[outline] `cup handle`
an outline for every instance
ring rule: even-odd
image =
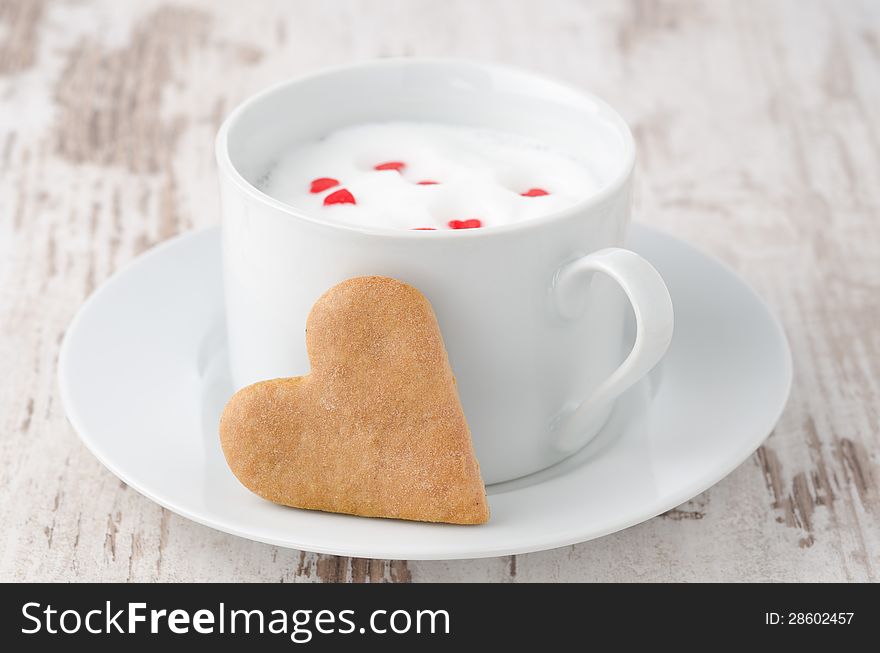
[[[599,409],[605,407],[651,370],[661,359],[667,350],[672,339],[674,318],[672,302],[667,287],[657,270],[643,258],[630,250],[612,247],[586,255],[566,264],[558,270],[554,282],[557,305],[563,316],[571,317],[583,302],[581,280],[599,271],[612,278],[624,291],[634,311],[636,332],[633,348],[619,367],[570,413],[557,423],[555,445],[563,451],[574,451],[587,443],[584,433],[588,433]]]

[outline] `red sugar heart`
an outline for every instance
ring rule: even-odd
[[[481,220],[477,219],[469,219],[465,220],[455,220],[449,221],[448,225],[450,228],[455,230],[460,229],[465,229],[478,228],[482,226]]]
[[[419,185],[434,185],[439,184],[439,182],[432,180],[423,180],[416,183]]]
[[[311,181],[310,188],[310,193],[319,193],[331,188],[339,185],[339,181],[333,178],[325,177],[317,178]]]
[[[348,190],[343,188],[332,193],[325,197],[323,203],[326,206],[334,204],[346,204],[344,203],[356,204],[355,198]]]
[[[521,194],[522,196],[529,197],[533,197],[549,195],[548,191],[541,188],[532,188],[527,191]]]
[[[432,227],[416,227],[411,230],[436,230],[436,228]]]
[[[399,172],[405,167],[405,163],[398,161],[392,161],[375,165],[374,169],[378,171],[391,170],[395,170]]]

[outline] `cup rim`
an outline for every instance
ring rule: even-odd
[[[493,236],[534,229],[581,214],[605,202],[622,188],[630,177],[635,165],[635,143],[628,124],[613,107],[597,96],[570,83],[512,66],[461,58],[431,57],[389,57],[333,66],[278,82],[251,95],[236,106],[225,118],[215,138],[215,154],[219,170],[226,174],[241,191],[256,200],[294,218],[327,228],[363,235],[411,239],[424,241],[454,238],[489,238]],[[421,64],[470,66],[478,69],[522,76],[552,85],[590,100],[617,129],[623,138],[625,150],[623,164],[612,178],[596,192],[565,208],[537,217],[508,224],[476,229],[454,230],[411,230],[367,225],[361,226],[322,219],[272,197],[262,191],[243,177],[231,160],[228,145],[229,132],[242,115],[255,105],[283,88],[348,70],[414,65]]]

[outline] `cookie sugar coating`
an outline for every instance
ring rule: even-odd
[[[312,369],[307,376],[263,381],[242,389],[228,402],[220,422],[221,445],[230,468],[244,486],[268,500],[288,506],[366,516],[464,524],[485,523],[489,516],[484,486],[437,321],[428,300],[415,288],[394,279],[373,276],[348,279],[329,290],[314,304],[307,321],[306,341]]]

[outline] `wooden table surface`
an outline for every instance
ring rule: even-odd
[[[877,466],[880,437],[880,1],[618,2],[460,0],[134,3],[0,0],[0,457],[0,580],[532,581],[537,580],[877,580],[880,575],[880,503]],[[635,208],[637,219],[683,237],[728,262],[770,303],[785,325],[793,349],[795,377],[791,400],[775,432],[754,456],[712,489],[658,518],[596,541],[535,554],[473,561],[419,562],[352,559],[287,550],[225,535],[167,512],[120,482],[84,448],[63,415],[55,375],[59,343],[79,304],[115,270],[149,247],[181,231],[218,222],[218,202],[212,140],[222,117],[240,100],[275,81],[332,64],[398,55],[450,55],[503,62],[555,76],[592,90],[617,107],[633,127],[640,151]]]

